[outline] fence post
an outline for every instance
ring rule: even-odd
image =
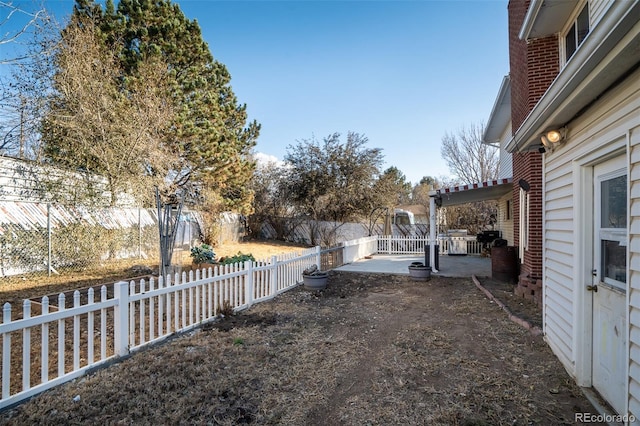
[[[270,284],[271,288],[270,295],[274,297],[277,293],[278,279],[278,271],[279,267],[278,263],[277,256],[273,255],[271,259],[272,270],[271,273],[271,282]]]
[[[126,356],[129,352],[129,284],[125,281],[120,281],[114,284],[114,297],[118,302],[114,309],[114,351],[117,356]]]
[[[254,295],[253,264],[252,260],[248,260],[244,262],[244,269],[246,274],[245,283],[245,301],[249,307],[252,306],[254,298],[253,295]]]
[[[321,271],[321,248],[320,246],[316,246],[315,248],[316,254],[316,265],[319,271],[320,269]]]

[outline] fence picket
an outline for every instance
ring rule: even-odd
[[[155,297],[150,297],[149,300],[149,341],[153,341],[155,336]],[[149,292],[153,294],[154,286],[154,279],[152,276],[149,281]]]
[[[94,318],[95,314],[94,311],[89,311],[87,319],[87,362],[90,366],[94,361],[94,347],[95,341],[94,336],[95,332],[94,325]],[[94,305],[94,289],[89,287],[87,294],[87,305]],[[44,312],[44,306],[43,309]]]
[[[200,310],[201,310],[201,295],[200,293],[201,287],[200,285],[195,288],[195,319],[196,320],[192,321],[192,324],[200,322],[202,314]]]
[[[184,307],[184,303],[185,295],[184,290],[175,292],[173,295],[173,321],[174,319],[173,330],[177,332],[180,328],[180,316],[185,312],[180,310],[180,300],[182,297],[182,304]],[[175,286],[176,284],[175,282],[170,285]],[[171,297],[171,293],[168,293],[168,296]]]
[[[73,371],[80,369],[80,315],[74,315],[73,320]],[[80,306],[80,293],[77,289],[73,294],[73,306],[76,308]]]
[[[101,360],[107,359],[107,309],[102,307],[101,312],[101,324],[100,328],[101,340],[100,345],[101,343]],[[101,288],[101,302],[107,302],[107,288],[104,284]]]
[[[58,319],[58,376],[63,376],[65,372],[65,318]],[[61,292],[58,298],[58,312],[65,311],[65,295]]]
[[[128,324],[129,322],[129,327],[128,340],[131,345],[135,345],[136,336],[135,333],[135,324],[136,326],[135,317],[135,304],[132,309],[128,309],[129,317]],[[135,295],[135,281],[130,281],[128,290],[130,296]]]
[[[26,326],[23,330],[23,361],[22,366],[23,390],[28,390],[30,386],[30,382],[31,370],[30,371],[31,363],[30,351],[31,345],[31,328]],[[27,319],[31,317],[31,301],[27,299],[23,304],[23,318]]]
[[[44,383],[48,382],[49,366],[49,322],[44,322],[41,326],[41,382]],[[46,317],[49,312],[49,300],[48,296],[44,296],[41,301],[42,305],[41,311],[41,315]]]
[[[139,300],[139,340],[141,345],[145,343],[146,315],[145,316],[146,311],[145,307],[146,303],[145,299]],[[145,294],[145,287],[146,283],[144,279],[140,279],[140,294]]]

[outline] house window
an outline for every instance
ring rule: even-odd
[[[589,31],[589,20],[588,3],[586,3],[576,18],[571,24],[564,36],[564,42],[565,62],[567,62],[572,56],[585,39]]]

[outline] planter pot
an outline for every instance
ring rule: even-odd
[[[313,290],[315,291],[325,289],[327,285],[328,277],[328,272],[320,272],[322,273],[317,273],[313,275],[303,275],[303,283],[305,288],[309,290]]]
[[[415,281],[426,281],[430,280],[431,276],[432,268],[428,266],[421,265],[413,265],[413,264],[408,267],[409,271],[410,278]]]

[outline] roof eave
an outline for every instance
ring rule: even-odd
[[[518,35],[521,40],[526,40],[544,37],[559,33],[575,9],[577,2],[564,0],[532,0],[519,33]]]
[[[522,152],[537,148],[540,144],[539,135],[547,129],[563,127],[593,102],[615,82],[636,66],[640,60],[640,24],[636,18],[640,13],[640,0],[629,2],[614,2],[568,63],[562,70],[507,144],[506,149],[510,152]]]
[[[502,135],[504,131],[511,121],[511,92],[510,75],[504,76],[485,129],[483,136],[483,143],[488,144],[500,144]]]

